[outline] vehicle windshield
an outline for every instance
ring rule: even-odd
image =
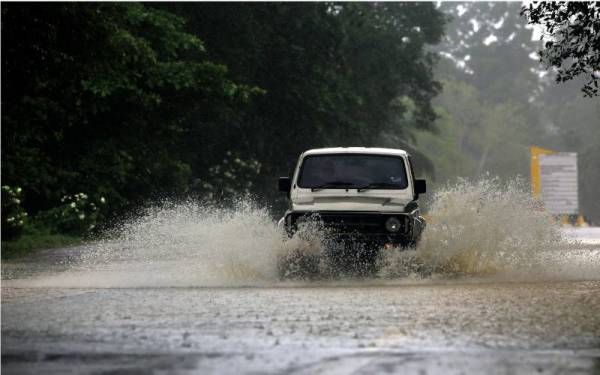
[[[312,155],[304,158],[297,184],[302,188],[335,188],[339,189],[352,188],[375,189],[403,189],[408,186],[407,177],[404,161],[401,157],[393,156],[375,155],[330,154],[332,155]]]

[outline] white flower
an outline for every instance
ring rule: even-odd
[[[103,205],[106,201],[107,200],[103,197],[102,198],[101,196],[100,201]]]
[[[9,223],[14,221],[16,219],[14,217],[10,217],[9,219],[8,217],[6,221],[9,222]]]
[[[80,220],[83,220],[85,218],[85,214],[81,213],[82,214],[78,214],[80,215],[78,216]]]
[[[76,203],[74,202],[73,201],[70,205],[70,207],[75,208],[76,207]]]
[[[17,193],[21,193],[22,189],[19,187],[17,187],[16,191]]]

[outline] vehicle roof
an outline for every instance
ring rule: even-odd
[[[397,155],[406,157],[408,155],[405,150],[397,149],[386,148],[356,147],[333,147],[331,148],[324,148],[312,149],[308,150],[303,153],[304,156],[310,155],[329,154],[366,154],[389,155]]]

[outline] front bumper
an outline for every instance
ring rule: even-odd
[[[350,240],[354,242],[366,242],[373,245],[382,246],[388,244],[395,246],[407,246],[414,245],[418,240],[425,225],[425,220],[416,213],[396,212],[368,212],[346,211],[288,211],[282,220],[288,234],[293,235],[305,223],[313,222],[324,229],[328,235],[340,240]],[[389,231],[386,227],[386,222],[392,217],[398,218],[400,224],[396,232]]]

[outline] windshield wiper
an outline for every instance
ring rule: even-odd
[[[357,190],[358,192],[362,192],[370,189],[385,188],[392,188],[396,189],[399,188],[399,185],[391,183],[381,182],[375,182],[358,188]]]
[[[349,182],[337,181],[331,181],[318,186],[312,187],[311,190],[312,192],[324,189],[331,188],[343,187],[344,186],[348,187],[353,186],[353,184]]]

